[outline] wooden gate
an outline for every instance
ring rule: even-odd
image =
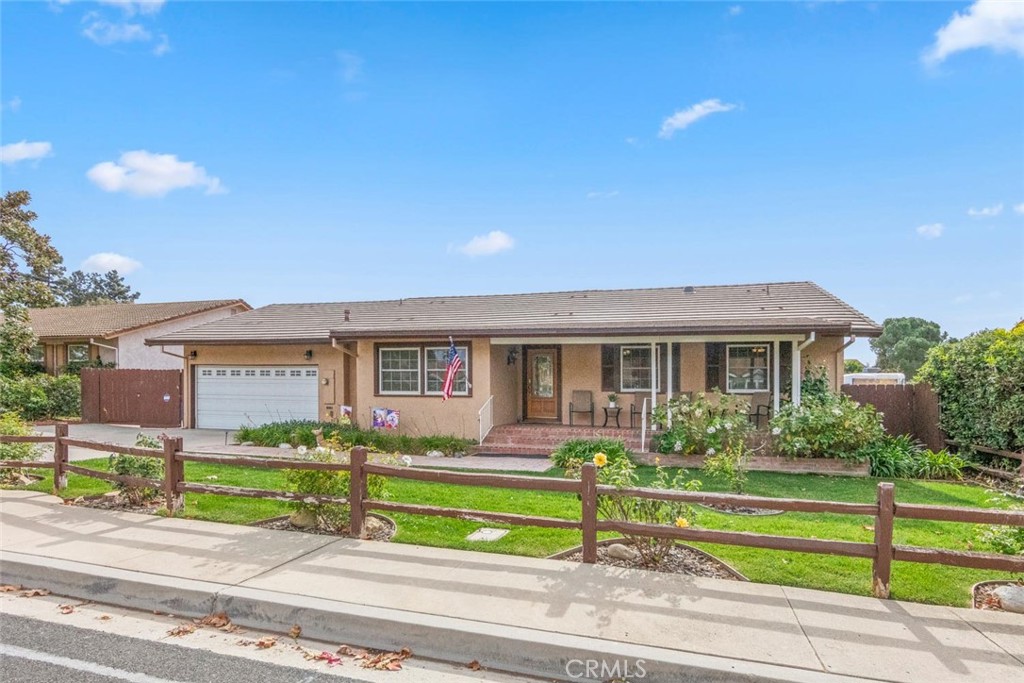
[[[182,423],[182,370],[98,369],[87,369],[81,371],[82,389],[82,421],[90,423],[105,423],[138,425],[142,427],[180,427]]]

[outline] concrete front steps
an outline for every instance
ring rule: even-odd
[[[627,448],[636,452],[642,451],[639,429],[609,428],[576,425],[572,426],[552,424],[508,424],[494,427],[480,446],[471,450],[470,454],[479,453],[521,455],[549,455],[559,444],[572,439],[585,439],[606,438],[624,441]]]

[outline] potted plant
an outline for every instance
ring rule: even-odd
[[[617,407],[617,399],[618,397],[616,393],[611,393],[607,395],[608,400],[609,408],[613,408]]]

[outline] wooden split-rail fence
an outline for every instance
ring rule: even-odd
[[[911,519],[1024,527],[1024,511],[896,503],[893,483],[879,482],[875,502],[859,503],[777,498],[645,488],[619,488],[598,484],[595,465],[585,464],[579,480],[526,476],[419,469],[367,462],[367,451],[360,446],[352,449],[348,463],[329,463],[299,460],[183,452],[181,437],[165,438],[162,449],[132,447],[69,438],[67,424],[56,424],[54,436],[0,436],[0,442],[53,444],[53,461],[0,461],[0,468],[53,468],[55,490],[66,488],[68,472],[107,481],[162,490],[169,514],[182,510],[184,494],[188,493],[351,505],[351,536],[360,537],[367,511],[375,511],[436,516],[523,526],[577,530],[581,532],[583,562],[596,563],[599,531],[644,537],[872,559],[872,583],[875,596],[888,598],[893,561],[904,561],[1019,573],[1024,572],[1024,557],[893,544],[895,519]],[[758,533],[660,525],[598,518],[598,496],[625,496],[673,502],[754,507],[772,510],[868,516],[873,518],[874,541],[866,542],[794,537]],[[366,478],[375,475],[457,486],[473,486],[568,493],[578,495],[582,512],[578,520],[377,500],[367,497]],[[350,471],[350,486],[347,498],[188,482],[185,478],[185,462],[195,462],[264,469]],[[70,464],[67,449],[72,446],[99,451],[163,459],[165,476],[161,480],[114,474]]]

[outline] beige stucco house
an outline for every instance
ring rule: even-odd
[[[173,345],[160,348],[145,345],[145,339],[150,336],[166,334],[225,318],[252,309],[247,303],[239,299],[156,303],[128,303],[34,309],[28,311],[29,323],[39,341],[33,352],[33,361],[50,374],[56,374],[69,365],[100,361],[124,369],[180,369],[182,365],[182,347]]]
[[[842,379],[845,348],[858,336],[877,336],[882,331],[875,322],[812,282],[419,298],[367,302],[272,305],[189,329],[146,338],[151,346],[182,345],[185,358],[185,426],[229,429],[285,419],[334,419],[349,408],[358,423],[369,426],[375,408],[398,411],[400,431],[413,434],[450,433],[476,439],[496,425],[523,422],[546,424],[590,423],[590,414],[569,413],[574,392],[590,392],[600,426],[609,393],[617,393],[622,427],[648,406],[680,393],[715,389],[748,396],[752,405],[777,409],[789,385],[797,387],[791,400],[800,401],[798,377],[803,369],[823,365],[835,390]],[[450,337],[464,360],[452,400],[440,397]]]

